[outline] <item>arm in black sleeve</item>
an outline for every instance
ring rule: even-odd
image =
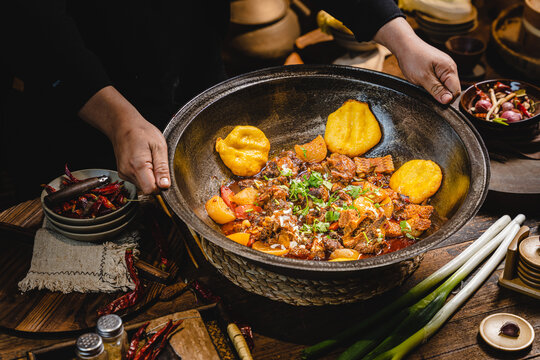
[[[393,0],[314,0],[316,5],[327,12],[340,21],[353,32],[358,41],[370,41],[379,29],[388,22],[397,17],[404,17],[404,15]]]
[[[65,101],[65,106],[76,112],[98,91],[111,83],[98,57],[86,48],[73,19],[67,14],[65,1],[61,0],[52,1],[30,0],[18,0],[16,1],[6,1],[0,6],[2,25],[6,46],[5,59],[6,65],[11,73],[24,81],[26,90],[45,94],[49,92]]]

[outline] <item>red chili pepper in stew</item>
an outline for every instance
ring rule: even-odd
[[[142,337],[145,332],[146,329],[149,324],[149,322],[147,322],[141,326],[134,335],[130,343],[128,350],[126,354],[125,360],[133,360],[138,348],[138,346]]]
[[[235,194],[229,187],[222,185],[220,189],[220,194],[222,198],[228,207],[229,206],[234,212],[236,205],[232,199]]]
[[[494,90],[499,91],[497,90],[504,91],[512,89],[509,86],[498,81],[494,86]]]
[[[330,230],[337,230],[339,227],[339,222],[332,222],[334,223],[330,224],[329,229]]]
[[[250,204],[245,205],[237,206],[234,211],[237,219],[242,219],[240,220],[248,219],[248,218],[252,212],[262,212],[262,208],[258,206]]]
[[[142,287],[134,266],[134,258],[132,249],[127,249],[125,253],[125,259],[128,270],[133,281],[135,285],[135,289],[132,291],[116,299],[112,302],[104,307],[98,310],[98,316],[115,313],[135,305],[142,296],[144,292],[144,288]]]
[[[484,100],[488,100],[491,101],[489,96],[483,91],[480,89],[475,85],[476,93],[477,96],[481,98],[480,99]]]

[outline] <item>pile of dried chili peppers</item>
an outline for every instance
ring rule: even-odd
[[[129,198],[129,194],[122,181],[115,181],[105,186],[92,189],[87,193],[54,206],[52,210],[59,215],[74,218],[93,218],[107,214],[120,208],[126,204]],[[81,180],[73,176],[66,163],[65,168],[65,175],[62,180],[61,185],[61,189],[81,181]],[[49,195],[58,190],[48,185],[42,185]]]
[[[165,346],[170,335],[176,330],[183,320],[179,320],[176,322],[169,320],[166,325],[157,331],[150,337],[146,332],[149,322],[142,325],[134,335],[131,341],[126,355],[125,360],[151,360],[156,359]],[[147,341],[141,346],[139,346],[143,337],[147,337]]]
[[[125,253],[125,259],[128,271],[135,285],[135,289],[116,299],[112,302],[102,308],[98,310],[98,316],[115,313],[133,306],[140,300],[144,294],[144,289],[138,276],[135,269],[134,262],[134,257],[132,249],[127,249]]]

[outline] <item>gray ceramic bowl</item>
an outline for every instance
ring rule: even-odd
[[[48,226],[55,231],[71,239],[79,241],[88,242],[102,242],[107,240],[111,240],[115,237],[119,235],[124,231],[128,229],[129,227],[137,217],[137,208],[131,215],[131,216],[121,223],[109,229],[101,231],[88,233],[74,232],[68,231],[60,228],[56,226],[50,222]]]
[[[138,206],[131,206],[128,210],[122,213],[118,216],[109,221],[92,225],[76,225],[66,224],[58,221],[53,218],[45,211],[45,215],[49,222],[57,228],[68,232],[75,233],[84,234],[97,233],[107,231],[115,228],[122,225],[126,222],[131,221],[138,209]]]
[[[422,254],[457,231],[476,214],[487,194],[489,179],[489,159],[481,138],[470,122],[457,109],[439,104],[424,90],[401,79],[381,73],[347,66],[300,65],[265,69],[230,79],[207,90],[190,101],[170,121],[164,133],[168,143],[169,163],[172,173],[172,187],[162,194],[172,211],[206,240],[205,247],[213,264],[232,281],[247,290],[275,299],[301,305],[350,302],[371,297],[398,285],[417,267]],[[417,243],[395,252],[375,257],[346,262],[313,261],[279,257],[259,252],[231,241],[222,234],[218,225],[207,215],[204,204],[212,196],[218,194],[220,184],[233,176],[214,149],[216,137],[224,137],[237,125],[254,125],[264,131],[271,144],[271,155],[311,140],[324,133],[327,117],[349,99],[368,102],[382,129],[382,140],[364,156],[371,157],[392,154],[396,167],[411,159],[431,159],[440,165],[444,175],[442,185],[431,201],[437,213],[433,227]]]
[[[48,194],[44,189],[41,194],[41,201],[42,207],[46,215],[56,221],[66,225],[81,226],[90,226],[111,221],[116,218],[122,215],[134,207],[138,206],[137,201],[129,201],[123,206],[117,210],[102,216],[86,219],[79,219],[62,216],[51,210],[44,202],[44,197]],[[101,169],[86,169],[71,172],[76,177],[82,180],[82,179],[104,175],[110,176],[111,182],[118,181],[123,181],[119,176],[117,172],[113,170]],[[129,194],[129,199],[133,200],[137,198],[137,190],[135,185],[124,180],[124,184]],[[64,176],[64,174],[51,181],[48,185],[49,185],[56,189],[60,188],[61,181]]]

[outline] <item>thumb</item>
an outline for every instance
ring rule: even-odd
[[[167,148],[164,144],[156,145],[152,150],[152,158],[154,175],[156,180],[156,185],[160,188],[164,189],[169,188],[171,183],[168,163]]]
[[[452,61],[443,66],[439,65],[435,66],[431,75],[428,80],[430,82],[426,89],[430,89],[430,94],[443,104],[449,104],[460,92],[460,85],[456,64]]]

